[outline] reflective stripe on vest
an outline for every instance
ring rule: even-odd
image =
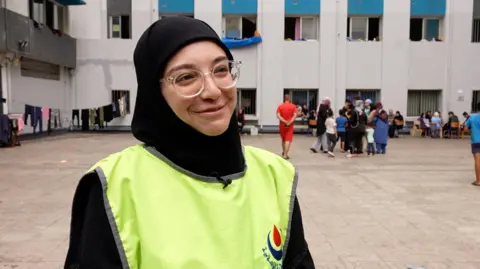
[[[105,206],[124,269],[244,269],[248,268],[263,269],[281,269],[288,243],[291,218],[295,197],[297,178],[293,165],[274,154],[263,150],[246,146],[244,152],[245,158],[248,169],[244,172],[224,177],[233,181],[227,188],[215,178],[196,175],[176,166],[154,149],[136,144],[99,162],[90,169],[96,171],[101,181],[104,192]]]

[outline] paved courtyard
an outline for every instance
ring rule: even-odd
[[[345,159],[338,154],[336,159],[313,153],[308,150],[313,138],[296,136],[291,157],[300,172],[299,195],[308,243],[318,268],[330,268],[347,269],[354,268],[375,269],[406,268],[410,265],[423,266],[429,269],[480,269],[480,188],[469,185],[473,180],[473,168],[467,140],[437,140],[413,138],[404,138],[390,141],[387,156],[381,156]],[[61,269],[64,260],[68,242],[70,209],[73,193],[80,176],[97,160],[136,142],[130,134],[75,134],[24,142],[21,148],[0,149],[0,268]],[[264,148],[279,153],[280,145],[276,135],[261,135],[256,137],[244,136],[244,143]]]

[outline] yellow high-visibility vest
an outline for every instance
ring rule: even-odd
[[[197,175],[175,165],[153,148],[142,145],[136,145],[114,154],[99,162],[90,169],[96,171],[102,183],[106,210],[124,269],[276,269],[281,268],[289,238],[290,221],[294,203],[297,178],[293,165],[274,154],[260,149],[246,146],[244,152],[247,168],[244,172],[223,177],[224,181],[231,180],[231,184],[225,187],[217,178]]]

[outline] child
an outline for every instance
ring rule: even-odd
[[[373,124],[371,123],[370,122],[367,126],[366,132],[367,138],[367,155],[369,156],[370,154],[375,155],[375,151],[374,144],[375,140],[374,139],[374,133]]]
[[[337,130],[336,126],[337,126],[336,122],[333,116],[334,116],[332,110],[328,110],[327,114],[327,118],[325,122],[327,139],[328,151],[327,153],[332,157],[336,157],[335,156],[333,152],[337,141]]]
[[[338,140],[340,140],[340,144],[341,150],[343,153],[345,148],[346,134],[346,129],[347,119],[345,116],[345,111],[342,109],[339,110],[339,115],[336,119],[336,125],[338,137]]]

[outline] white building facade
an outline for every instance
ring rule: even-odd
[[[0,114],[12,114],[21,116],[30,111],[22,134],[33,133],[32,121],[36,125],[35,132],[46,132],[48,122],[34,116],[33,110],[27,109],[26,106],[53,109],[58,111],[55,118],[56,124],[52,121],[52,128],[61,128],[61,123],[68,127],[74,96],[74,71],[76,63],[76,40],[69,35],[69,8],[74,9],[71,5],[81,5],[86,3],[81,0],[60,0],[56,1],[44,0],[2,0],[0,7],[0,52],[1,86],[0,96],[6,101],[0,105]],[[41,131],[39,125],[43,125]]]
[[[298,5],[302,1],[290,0],[256,0],[256,14],[242,11],[225,14],[225,0],[194,0],[191,12],[162,12],[169,4],[169,0],[133,0],[122,7],[117,6],[123,1],[88,0],[87,5],[69,8],[69,31],[77,40],[77,63],[71,88],[54,97],[63,100],[71,97],[71,107],[80,109],[98,107],[111,103],[118,92],[128,93],[130,112],[127,116],[115,119],[109,126],[130,126],[134,109],[137,87],[132,57],[137,40],[146,28],[162,16],[175,15],[190,15],[205,21],[222,36],[249,37],[244,34],[252,27],[260,32],[264,42],[254,46],[232,50],[234,57],[243,62],[239,84],[239,104],[248,114],[247,119],[261,126],[277,126],[278,122],[275,112],[285,93],[290,93],[297,104],[308,104],[312,110],[324,96],[331,97],[336,110],[341,108],[348,96],[359,95],[365,98],[381,100],[385,107],[401,111],[404,116],[415,118],[425,110],[453,111],[459,115],[464,111],[471,112],[473,104],[480,102],[480,18],[474,11],[480,11],[480,0],[444,0],[445,13],[420,15],[412,11],[415,0],[381,0],[381,14],[365,14],[360,11],[354,14],[347,0],[315,0],[319,10],[295,15],[287,12],[289,7]],[[252,0],[236,0],[231,3],[252,2]],[[52,87],[49,84],[38,84],[40,88]],[[69,85],[68,81],[55,82],[64,85]],[[73,91],[72,95],[67,94],[69,90]]]

